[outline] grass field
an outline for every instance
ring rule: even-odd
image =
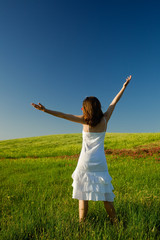
[[[72,200],[72,182],[71,175],[76,166],[82,143],[81,134],[72,134],[58,135],[3,141],[0,141],[0,189],[1,227],[0,238],[5,240],[18,239],[86,239],[96,240],[107,239],[160,239],[160,133],[128,134],[116,134],[107,133],[105,140],[105,149],[109,172],[112,177],[112,183],[114,187],[115,199],[115,207],[120,223],[119,232],[112,226],[103,206],[103,202],[89,202],[89,209],[87,219],[82,228],[79,227],[78,218],[78,200]]]

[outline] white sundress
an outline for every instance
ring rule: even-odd
[[[82,148],[76,169],[75,170],[72,175],[73,181],[73,193],[72,198],[80,200],[104,201],[113,202],[115,196],[112,190],[114,189],[111,183],[112,178],[109,174],[105,155],[104,150],[104,144],[105,132],[87,132],[83,131],[83,141]]]

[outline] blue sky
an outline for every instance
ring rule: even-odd
[[[159,122],[160,116],[159,106],[160,102],[159,94],[160,84],[160,17],[159,13],[160,5],[159,1],[124,1],[54,0],[46,0],[10,1],[0,1],[0,107],[0,140],[65,133],[77,133],[82,131],[81,125],[53,117],[33,108],[30,103],[41,103],[50,109],[78,115],[82,113],[81,108],[83,99],[87,96],[97,96],[101,102],[103,111],[105,111],[114,97],[121,88],[127,76],[132,74],[132,81],[128,86],[121,100],[117,105],[108,125],[108,132],[160,132],[160,126]]]

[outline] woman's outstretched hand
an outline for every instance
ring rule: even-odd
[[[46,109],[42,104],[38,103],[38,105],[33,103],[30,104],[35,108],[44,112]]]
[[[127,77],[126,80],[126,81],[123,85],[125,88],[127,86],[130,81],[132,77],[131,75]]]

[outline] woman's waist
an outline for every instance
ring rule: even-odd
[[[81,161],[87,163],[100,163],[98,164],[102,163],[100,164],[106,163],[106,159],[104,151],[100,153],[96,152],[97,153],[91,153],[87,152],[87,153],[82,151],[79,157],[79,161]]]
[[[108,171],[108,169],[106,161],[101,162],[85,161],[79,161],[77,167],[79,170],[84,171],[89,171],[94,172],[98,171],[96,172]]]
[[[100,157],[105,157],[105,155],[104,148],[89,149],[83,148],[82,149],[80,155],[81,156],[83,156],[89,158],[96,158],[94,157],[98,158],[96,157],[100,158],[98,157],[102,158]]]

